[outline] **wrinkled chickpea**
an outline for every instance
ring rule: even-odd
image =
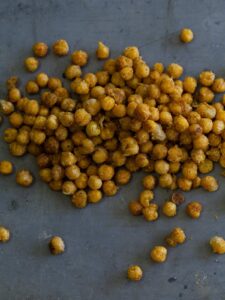
[[[67,42],[65,40],[61,39],[59,40],[58,40],[53,44],[52,49],[54,54],[58,56],[66,56],[68,54],[69,50],[69,46]]]
[[[55,255],[62,254],[65,250],[65,246],[64,242],[62,238],[58,236],[53,236],[55,237],[52,237],[49,243],[49,247],[52,254]]]
[[[30,186],[33,182],[33,177],[30,171],[25,169],[20,169],[22,170],[17,171],[16,176],[16,180],[17,184],[22,185],[20,186],[26,187]]]
[[[38,42],[34,44],[32,48],[33,51],[35,56],[39,57],[42,58],[40,57],[44,57],[46,56],[48,52],[48,48],[47,44],[46,44],[42,42]]]
[[[151,250],[150,254],[150,258],[155,262],[160,263],[166,262],[165,261],[167,258],[167,249],[163,246],[156,246]]]
[[[29,57],[25,59],[24,63],[25,67],[27,70],[27,71],[31,72],[35,72],[37,69],[39,65],[39,64],[38,60],[34,57]]]

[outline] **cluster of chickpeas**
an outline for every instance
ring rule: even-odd
[[[7,80],[7,100],[0,100],[0,111],[8,117],[10,125],[4,132],[4,141],[9,144],[9,151],[14,156],[20,157],[28,153],[36,157],[40,177],[53,191],[59,191],[71,197],[72,204],[78,208],[84,208],[89,203],[96,203],[102,200],[103,196],[115,196],[120,186],[127,184],[131,179],[133,173],[141,169],[148,174],[143,178],[143,189],[137,201],[132,201],[129,205],[131,213],[136,216],[143,215],[147,221],[156,221],[159,216],[159,207],[154,201],[154,189],[158,185],[164,189],[188,191],[200,187],[210,192],[218,190],[218,181],[208,173],[212,171],[215,161],[225,168],[225,95],[221,97],[221,101],[213,103],[216,93],[225,93],[225,80],[215,75],[211,70],[202,71],[198,77],[186,76],[182,79],[183,67],[175,62],[166,67],[158,61],[151,67],[143,60],[137,47],[133,46],[127,47],[119,57],[110,59],[110,48],[100,41],[96,50],[96,55],[99,60],[105,60],[102,70],[95,73],[83,73],[82,67],[86,66],[89,60],[88,52],[76,49],[70,56],[70,61],[62,76],[70,82],[70,89],[66,88],[61,78],[50,76],[46,73],[40,72],[25,84],[25,93],[20,89],[18,77],[14,76]],[[27,71],[34,72],[38,70],[41,59],[47,56],[49,49],[45,43],[39,42],[33,46],[33,56],[26,58],[24,64]],[[162,205],[162,214],[173,218],[177,213],[177,208],[184,200],[181,194],[177,193]],[[65,56],[69,54],[70,48],[67,42],[61,39],[52,44],[52,52],[57,56]],[[167,239],[167,244],[171,246],[184,242],[186,234],[180,229],[176,227]],[[28,170],[22,170],[16,174],[16,181],[23,186],[30,186],[34,179]],[[203,206],[198,202],[191,202],[186,207],[187,214],[193,218],[199,218]],[[167,249],[162,246],[156,246],[151,252],[152,259],[156,261],[166,261]],[[13,168],[9,161],[0,162],[0,174],[12,174]],[[186,28],[180,34],[180,38],[185,44],[193,40],[193,32]],[[39,100],[33,99],[32,95],[39,96]],[[182,242],[176,237],[182,234]]]

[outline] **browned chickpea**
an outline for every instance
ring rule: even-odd
[[[141,204],[137,201],[131,201],[129,204],[129,209],[131,214],[135,216],[137,216],[142,214],[142,208],[143,208]]]
[[[195,138],[194,137],[193,144],[194,149],[203,149],[201,150],[205,151],[207,150],[209,145],[209,141],[207,137],[208,136],[202,135],[199,136]]]
[[[202,210],[202,207],[201,203],[197,202],[198,201],[194,201],[189,203],[188,204],[186,207],[186,211],[187,215],[194,219],[195,219],[199,218]]]
[[[167,216],[168,217],[174,217],[176,214],[177,209],[176,204],[175,204],[171,201],[166,201],[163,205],[162,210],[163,214]]]
[[[97,190],[101,188],[102,186],[102,181],[99,177],[95,175],[91,175],[88,180],[88,186],[93,190]]]
[[[21,93],[19,89],[17,88],[14,88],[10,89],[8,93],[8,97],[9,101],[13,102],[14,103],[20,100],[21,96]]]
[[[91,116],[85,109],[81,108],[77,110],[76,111],[74,115],[74,121],[80,126],[85,126],[90,122],[91,118]]]
[[[1,112],[5,115],[11,115],[9,114],[13,113],[14,109],[14,107],[13,103],[10,102],[5,100],[0,100],[0,112]]]
[[[225,82],[223,78],[216,78],[213,83],[212,86],[212,90],[216,93],[224,93],[225,91]]]
[[[191,190],[192,185],[192,181],[188,179],[181,177],[179,179],[178,177],[177,183],[179,188],[184,191],[188,191]]]
[[[154,262],[161,263],[165,261],[167,257],[167,249],[165,247],[161,246],[156,246],[151,250],[150,255],[150,257]]]
[[[68,54],[69,50],[69,46],[67,42],[65,40],[61,39],[59,40],[58,40],[54,43],[52,47],[53,51],[54,54],[58,56],[66,56]]]
[[[106,164],[102,164],[98,169],[98,174],[101,179],[101,180],[105,181],[110,180],[113,178],[115,172],[113,166],[108,165]]]
[[[27,93],[30,94],[37,94],[39,92],[39,88],[38,84],[34,81],[33,80],[29,80],[26,84],[25,88]]]
[[[47,55],[48,51],[48,47],[46,43],[42,42],[38,42],[34,44],[32,48],[33,51],[35,56],[40,57],[45,57]]]
[[[72,63],[81,67],[87,64],[88,60],[88,56],[87,52],[86,52],[82,50],[76,50],[78,51],[74,51],[71,56]]]
[[[118,170],[115,176],[115,181],[116,179],[117,184],[121,185],[125,185],[126,184],[130,181],[131,177],[131,173],[127,170],[125,169],[122,169]]]
[[[129,280],[134,281],[140,281],[142,279],[143,273],[142,269],[137,265],[133,265],[129,267],[127,272],[127,276]]]
[[[158,208],[157,204],[151,203],[150,202],[149,206],[143,208],[142,211],[144,218],[148,221],[154,221],[158,219]]]
[[[24,109],[25,113],[29,115],[37,115],[39,111],[39,103],[35,100],[31,100],[29,101],[28,101]]]
[[[184,43],[189,43],[193,40],[194,36],[194,35],[191,29],[187,28],[183,28],[180,33],[180,40]]]
[[[183,67],[181,65],[174,63],[173,63],[169,65],[167,69],[167,72],[169,75],[170,76],[174,79],[178,79],[180,76],[181,78],[181,76],[183,72]]]
[[[65,181],[62,186],[62,193],[65,195],[72,195],[76,192],[77,188],[75,184],[71,181]]]
[[[13,164],[9,161],[5,160],[1,160],[3,161],[0,161],[0,174],[5,175],[9,175],[13,173]]]
[[[55,164],[52,168],[51,170],[52,178],[55,182],[56,181],[63,179],[65,173],[63,167],[57,164]]]
[[[10,142],[9,149],[10,153],[14,156],[23,156],[25,154],[27,149],[26,150],[26,145],[19,144],[18,142],[12,142],[11,144]]]
[[[53,236],[55,237],[52,237],[49,243],[49,248],[52,254],[55,255],[62,254],[65,250],[65,246],[64,242],[62,238],[58,236]]]
[[[9,229],[6,228],[2,226],[0,226],[0,242],[4,243],[9,241],[10,237],[10,233]]]
[[[20,169],[22,170],[17,171],[16,176],[16,182],[20,185],[24,187],[26,187],[30,186],[33,182],[33,177],[30,171],[25,169]]]
[[[37,69],[39,65],[39,64],[38,60],[34,57],[29,57],[25,59],[24,63],[25,67],[27,70],[27,71],[31,72],[35,72]]]
[[[96,203],[102,200],[102,192],[99,190],[89,190],[87,194],[88,200],[88,202],[92,203]]]
[[[79,208],[83,208],[86,207],[87,203],[87,194],[84,190],[81,190],[77,191],[77,192],[73,194],[72,199],[72,203],[75,207]]]
[[[139,201],[143,207],[149,207],[151,203],[150,202],[154,199],[154,195],[153,191],[149,190],[145,190],[141,192],[139,196]]]
[[[210,192],[213,192],[217,190],[218,188],[218,183],[216,179],[212,176],[206,176],[201,179],[201,186],[206,190]]]
[[[108,181],[104,181],[103,184],[102,188],[103,192],[106,196],[113,196],[117,193],[118,189],[118,188],[114,182],[115,181],[109,180]]]
[[[139,104],[138,104],[135,110],[135,114],[136,118],[137,118],[142,121],[144,121],[148,119],[150,115],[149,106],[147,104],[141,103]]]
[[[9,117],[9,121],[12,126],[16,128],[19,128],[23,123],[23,118],[22,114],[17,112],[13,112]]]
[[[170,234],[166,237],[166,243],[170,246],[174,247],[178,244],[183,244],[185,242],[186,238],[185,232],[184,232],[182,228],[178,227],[177,227],[175,228],[174,228]]]

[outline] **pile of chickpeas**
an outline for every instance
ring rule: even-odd
[[[19,157],[29,153],[36,157],[40,177],[53,191],[59,191],[71,197],[72,204],[78,208],[84,208],[90,203],[96,203],[102,200],[103,196],[115,196],[121,186],[127,184],[139,169],[147,173],[143,180],[143,189],[138,199],[130,202],[129,209],[134,216],[143,215],[147,221],[156,221],[159,216],[159,207],[154,201],[154,189],[159,186],[165,189],[187,191],[201,187],[210,192],[216,191],[219,186],[217,180],[209,174],[217,161],[224,169],[225,165],[225,95],[222,95],[220,101],[214,102],[216,94],[225,92],[225,79],[216,76],[212,70],[202,71],[197,78],[190,76],[183,76],[183,67],[175,62],[165,67],[160,61],[150,67],[141,56],[138,48],[134,46],[127,47],[118,58],[110,58],[110,48],[100,41],[96,50],[96,55],[99,60],[105,60],[102,70],[95,73],[84,73],[82,68],[88,64],[89,56],[85,50],[76,50],[70,56],[70,61],[62,76],[70,82],[70,89],[66,88],[61,77],[52,77],[43,72],[38,73],[25,84],[25,93],[20,89],[18,77],[14,76],[7,80],[7,100],[0,100],[1,112],[7,117],[11,126],[4,131],[4,140],[9,146],[10,154]],[[41,41],[33,46],[33,56],[25,59],[24,64],[27,71],[32,72],[37,71],[41,61],[49,52],[48,46]],[[162,205],[161,212],[168,217],[174,217],[177,213],[177,207],[185,201],[183,195],[177,192]],[[166,239],[167,246],[173,246],[183,243],[186,238],[182,228],[175,228]],[[51,50],[57,56],[65,56],[69,54],[70,48],[67,42],[61,39],[54,43]],[[154,261],[161,262],[166,261],[167,249],[163,246],[157,246],[152,249],[150,256]],[[192,218],[199,218],[202,210],[201,202],[193,201],[186,206],[186,212]],[[28,170],[20,170],[15,179],[20,185],[29,186],[34,180]],[[179,37],[185,44],[193,40],[193,32],[184,28]],[[11,174],[12,168],[6,161],[0,164],[0,174]],[[130,274],[134,274],[135,266],[131,266]],[[138,278],[142,278],[142,272],[139,272]]]

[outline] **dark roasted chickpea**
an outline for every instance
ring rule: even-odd
[[[67,42],[65,40],[61,39],[59,40],[58,40],[54,43],[52,47],[53,51],[54,54],[58,56],[64,56],[68,54],[69,50],[69,46]]]

